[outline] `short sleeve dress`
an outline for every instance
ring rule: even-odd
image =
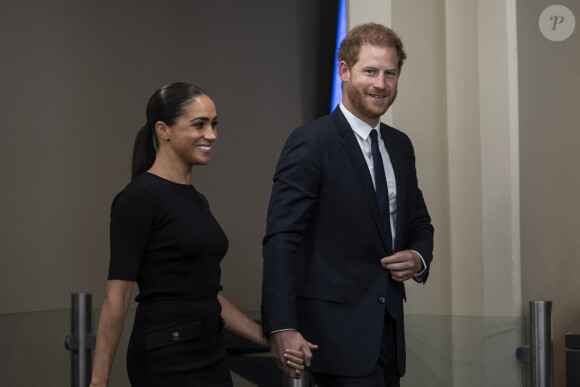
[[[178,184],[147,172],[136,178],[115,197],[111,211],[110,235],[111,251],[108,280],[125,280],[137,282],[139,290],[136,300],[138,304],[127,355],[127,368],[131,386],[232,386],[231,376],[225,361],[221,307],[216,295],[222,288],[220,282],[220,262],[227,252],[229,242],[222,229],[212,214],[207,199],[191,185]]]

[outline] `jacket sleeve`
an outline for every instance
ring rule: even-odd
[[[296,252],[303,239],[311,215],[317,202],[321,171],[320,163],[321,157],[316,138],[312,132],[304,128],[299,128],[290,135],[283,149],[276,170],[268,209],[266,234],[263,241],[262,321],[264,325],[263,330],[267,333],[275,330],[297,328],[295,283],[296,279]]]
[[[408,199],[410,206],[410,214],[409,225],[407,231],[407,244],[406,249],[417,251],[423,258],[426,265],[426,269],[419,278],[415,278],[419,282],[425,283],[429,274],[429,270],[433,257],[433,251],[434,229],[431,223],[431,219],[422,193],[418,186],[415,163],[415,159],[413,147],[409,139],[407,139],[410,148],[411,162],[412,167],[410,176],[412,182]]]

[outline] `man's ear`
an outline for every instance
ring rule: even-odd
[[[343,82],[349,81],[350,77],[350,70],[346,62],[345,61],[341,61],[339,64],[338,72],[340,77]]]

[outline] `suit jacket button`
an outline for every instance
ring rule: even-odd
[[[179,341],[180,339],[180,333],[178,332],[173,332],[172,335],[172,340],[175,341]]]
[[[378,301],[379,301],[379,303],[383,304],[387,301],[386,300],[384,297],[380,297]]]

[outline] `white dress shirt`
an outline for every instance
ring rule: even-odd
[[[373,183],[376,189],[374,166],[372,156],[370,132],[376,128],[378,135],[378,144],[384,167],[387,181],[389,200],[390,226],[393,245],[392,248],[394,249],[396,219],[397,213],[397,199],[396,180],[393,168],[385,143],[382,139],[380,128],[380,121],[374,129],[369,125],[361,120],[346,109],[342,103],[339,104],[340,108],[354,132],[370,172]]]
[[[394,251],[394,246],[396,231],[397,203],[397,199],[396,180],[393,167],[380,130],[380,122],[373,128],[350,112],[341,102],[339,106],[343,114],[354,132],[370,172],[370,174],[376,189],[374,167],[372,156],[370,133],[375,128],[378,134],[378,143],[385,170],[385,174],[387,181],[389,200],[390,221],[392,241]],[[416,252],[422,260],[423,266],[423,270],[415,274],[415,279],[419,280],[426,269],[425,262],[421,254],[414,250],[411,250]]]

